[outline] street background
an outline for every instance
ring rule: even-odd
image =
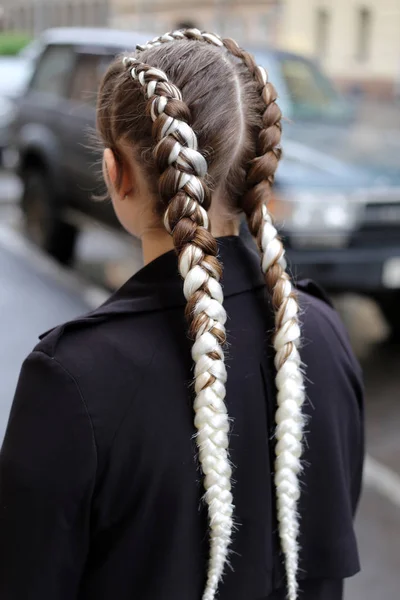
[[[311,59],[328,75],[353,106],[355,116],[353,142],[364,151],[371,171],[377,164],[391,168],[377,177],[396,194],[396,207],[400,202],[400,0],[363,1],[337,0],[240,1],[236,0],[175,1],[163,0],[74,0],[67,3],[60,0],[0,0],[0,24],[5,34],[18,33],[33,41],[45,28],[56,26],[80,26],[113,27],[159,33],[185,25],[214,30],[237,39],[241,43],[289,50]],[[38,335],[55,325],[95,307],[142,265],[140,243],[87,215],[78,217],[80,231],[73,265],[61,265],[38,248],[27,234],[20,200],[24,184],[7,164],[0,171],[0,328],[5,351],[0,368],[0,442],[4,432],[21,362],[34,345]],[[332,291],[332,298],[346,325],[355,351],[362,365],[365,374],[367,453],[363,493],[356,524],[363,571],[347,584],[345,600],[398,600],[400,596],[400,339],[392,336],[392,327],[371,294],[345,288]],[[400,227],[398,223],[396,243],[400,254]],[[400,312],[400,282],[395,290]],[[347,146],[338,151],[347,156]],[[391,183],[397,172],[399,183]],[[2,116],[0,103],[0,130]]]

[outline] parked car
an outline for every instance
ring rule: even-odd
[[[32,71],[32,63],[27,57],[0,57],[0,162],[3,163],[5,150],[7,149],[10,143],[10,125],[12,124],[16,109],[16,104],[18,97],[24,93],[27,84]]]
[[[353,111],[316,64],[301,56],[285,52],[255,51],[257,60],[266,66],[280,95],[280,103],[286,117],[284,146],[285,157],[278,172],[272,205],[283,230],[293,271],[300,276],[312,276],[331,291],[354,291],[369,294],[378,300],[394,331],[400,336],[400,312],[397,308],[400,298],[400,178],[397,154],[382,151],[382,135],[368,144],[360,142]],[[88,132],[94,128],[96,93],[101,76],[111,59],[125,49],[130,49],[152,36],[129,32],[70,28],[47,31],[39,42],[41,49],[31,82],[20,104],[14,127],[14,144],[19,154],[18,171],[24,183],[23,207],[28,230],[38,243],[63,262],[72,261],[77,232],[76,212],[88,214],[106,223],[118,226],[110,204],[93,202],[93,193],[98,191],[99,155],[89,147]]]
[[[281,223],[292,268],[297,276],[311,277],[333,292],[352,291],[369,295],[377,301],[391,326],[394,338],[400,339],[400,314],[398,309],[400,302],[400,161],[398,150],[400,131],[387,133],[373,129],[357,121],[354,107],[338,92],[316,64],[297,55],[284,52],[256,53],[256,59],[268,67],[270,78],[279,90],[279,103],[285,116],[283,145],[285,157],[278,172],[273,206],[276,217]]]
[[[14,121],[13,147],[18,152],[19,160],[16,169],[22,180],[24,190],[22,202],[27,232],[34,241],[61,262],[68,263],[72,261],[78,231],[76,215],[85,213],[114,226],[118,226],[110,204],[93,201],[93,195],[104,192],[99,174],[98,157],[89,138],[94,131],[96,95],[101,78],[110,61],[118,54],[150,39],[149,34],[85,28],[61,28],[46,31],[28,51],[29,56],[33,51],[36,67],[26,93],[20,103],[18,113]]]

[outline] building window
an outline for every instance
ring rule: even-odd
[[[357,22],[356,45],[356,60],[359,62],[367,62],[370,56],[371,36],[372,15],[370,8],[362,7],[357,10]]]
[[[322,59],[326,58],[327,54],[329,38],[330,16],[329,11],[324,8],[318,8],[316,12],[316,19],[315,42],[315,50],[317,59]]]

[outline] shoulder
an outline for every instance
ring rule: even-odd
[[[361,369],[354,355],[346,329],[339,315],[324,290],[311,280],[306,280],[298,283],[299,298],[301,314],[300,319],[301,319],[303,335],[303,343],[306,353],[325,350],[339,361],[348,363],[349,367],[354,370],[356,376],[361,378]]]
[[[306,400],[303,408],[306,424],[305,442],[303,451],[304,479],[309,494],[302,500],[304,513],[313,515],[306,524],[305,545],[323,532],[327,548],[326,561],[331,560],[336,570],[338,564],[337,557],[330,549],[336,547],[343,547],[341,559],[345,569],[357,572],[357,552],[352,525],[352,514],[357,504],[360,494],[364,448],[363,408],[364,396],[362,370],[353,352],[347,332],[337,312],[325,298],[323,292],[314,284],[299,285],[300,316],[302,328],[302,345],[300,353],[304,366],[306,389]],[[329,522],[323,517],[334,504],[337,517]],[[318,498],[318,511],[315,507],[314,498]]]
[[[353,445],[357,439],[361,446],[363,413],[363,399],[364,393],[362,371],[352,349],[347,332],[336,310],[313,288],[308,287],[307,291],[299,285],[300,316],[302,331],[302,345],[300,352],[305,371],[307,400],[304,408],[305,414],[311,417],[310,430],[314,436],[332,436],[335,430],[338,439],[342,438],[345,430],[352,431]]]
[[[67,446],[71,447],[71,439],[73,439],[72,448],[65,463],[71,464],[76,459],[79,463],[79,458],[74,449],[79,447],[82,452],[80,464],[95,469],[96,455],[92,423],[87,408],[76,380],[60,362],[40,350],[34,350],[28,355],[22,366],[11,409],[2,451],[3,465],[5,460],[26,460],[27,474],[36,459],[41,462],[43,469],[42,476],[47,477],[45,472],[53,464],[54,451],[60,457]],[[82,459],[84,449],[87,449],[87,456]]]
[[[149,338],[146,334],[146,324],[150,315],[104,312],[98,309],[60,325],[40,336],[40,340],[34,350],[43,353],[56,360],[67,370],[78,376],[82,369],[91,371],[96,364],[98,369],[116,359],[116,353],[124,354],[129,350],[130,358],[135,364],[135,356],[139,363],[145,363],[151,353],[151,344],[147,343]]]
[[[352,445],[358,443],[361,448],[364,395],[364,390],[362,370],[353,352],[347,332],[337,312],[330,303],[321,295],[322,292],[314,286],[299,286],[300,316],[302,332],[302,344],[300,352],[305,371],[307,400],[304,409],[306,415],[311,417],[310,428],[314,435],[331,436],[335,430],[338,439],[342,438],[344,430],[352,431]]]
[[[143,381],[147,377],[157,346],[154,332],[157,329],[152,322],[153,314],[124,314],[105,313],[98,310],[61,325],[41,337],[40,341],[35,348],[33,354],[48,357],[50,363],[57,368],[59,387],[59,394],[66,396],[70,389],[65,389],[61,372],[65,373],[74,384],[87,408],[89,415],[96,415],[102,423],[115,420],[114,426],[135,397]],[[49,384],[43,379],[37,384],[42,389]],[[114,403],[110,403],[110,398],[116,399]]]
[[[145,334],[151,328],[153,332],[156,328],[147,321],[154,318],[153,314],[101,314],[96,311],[61,325],[44,335],[27,360],[28,363],[45,364],[46,370],[42,377],[35,377],[35,394],[38,398],[44,394],[56,396],[66,407],[79,398],[93,427],[93,433],[98,451],[99,464],[103,464],[104,458],[120,425],[135,402],[143,386],[150,376],[151,366],[157,346],[154,336]],[[32,384],[32,376],[28,379],[24,368],[21,374],[24,388]]]

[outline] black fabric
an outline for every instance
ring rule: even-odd
[[[133,276],[104,306],[45,335],[23,365],[0,458],[0,598],[8,600],[200,600],[205,581],[208,549],[206,509],[201,501],[203,491],[194,440],[191,344],[187,339],[182,286],[174,253],[167,253]],[[227,406],[233,421],[230,442],[235,481],[234,490],[237,527],[232,548],[231,565],[220,588],[219,600],[281,600],[285,597],[284,574],[277,535],[273,483],[275,394],[272,340],[273,318],[256,254],[235,237],[219,239],[224,271],[225,306],[228,313]],[[352,520],[359,496],[363,454],[362,401],[361,375],[342,326],[333,308],[313,294],[314,286],[306,284],[307,293],[300,290],[304,342],[302,352],[309,382],[305,410],[308,417],[300,507],[302,600],[339,600],[342,596],[341,580],[359,571],[359,564]]]

